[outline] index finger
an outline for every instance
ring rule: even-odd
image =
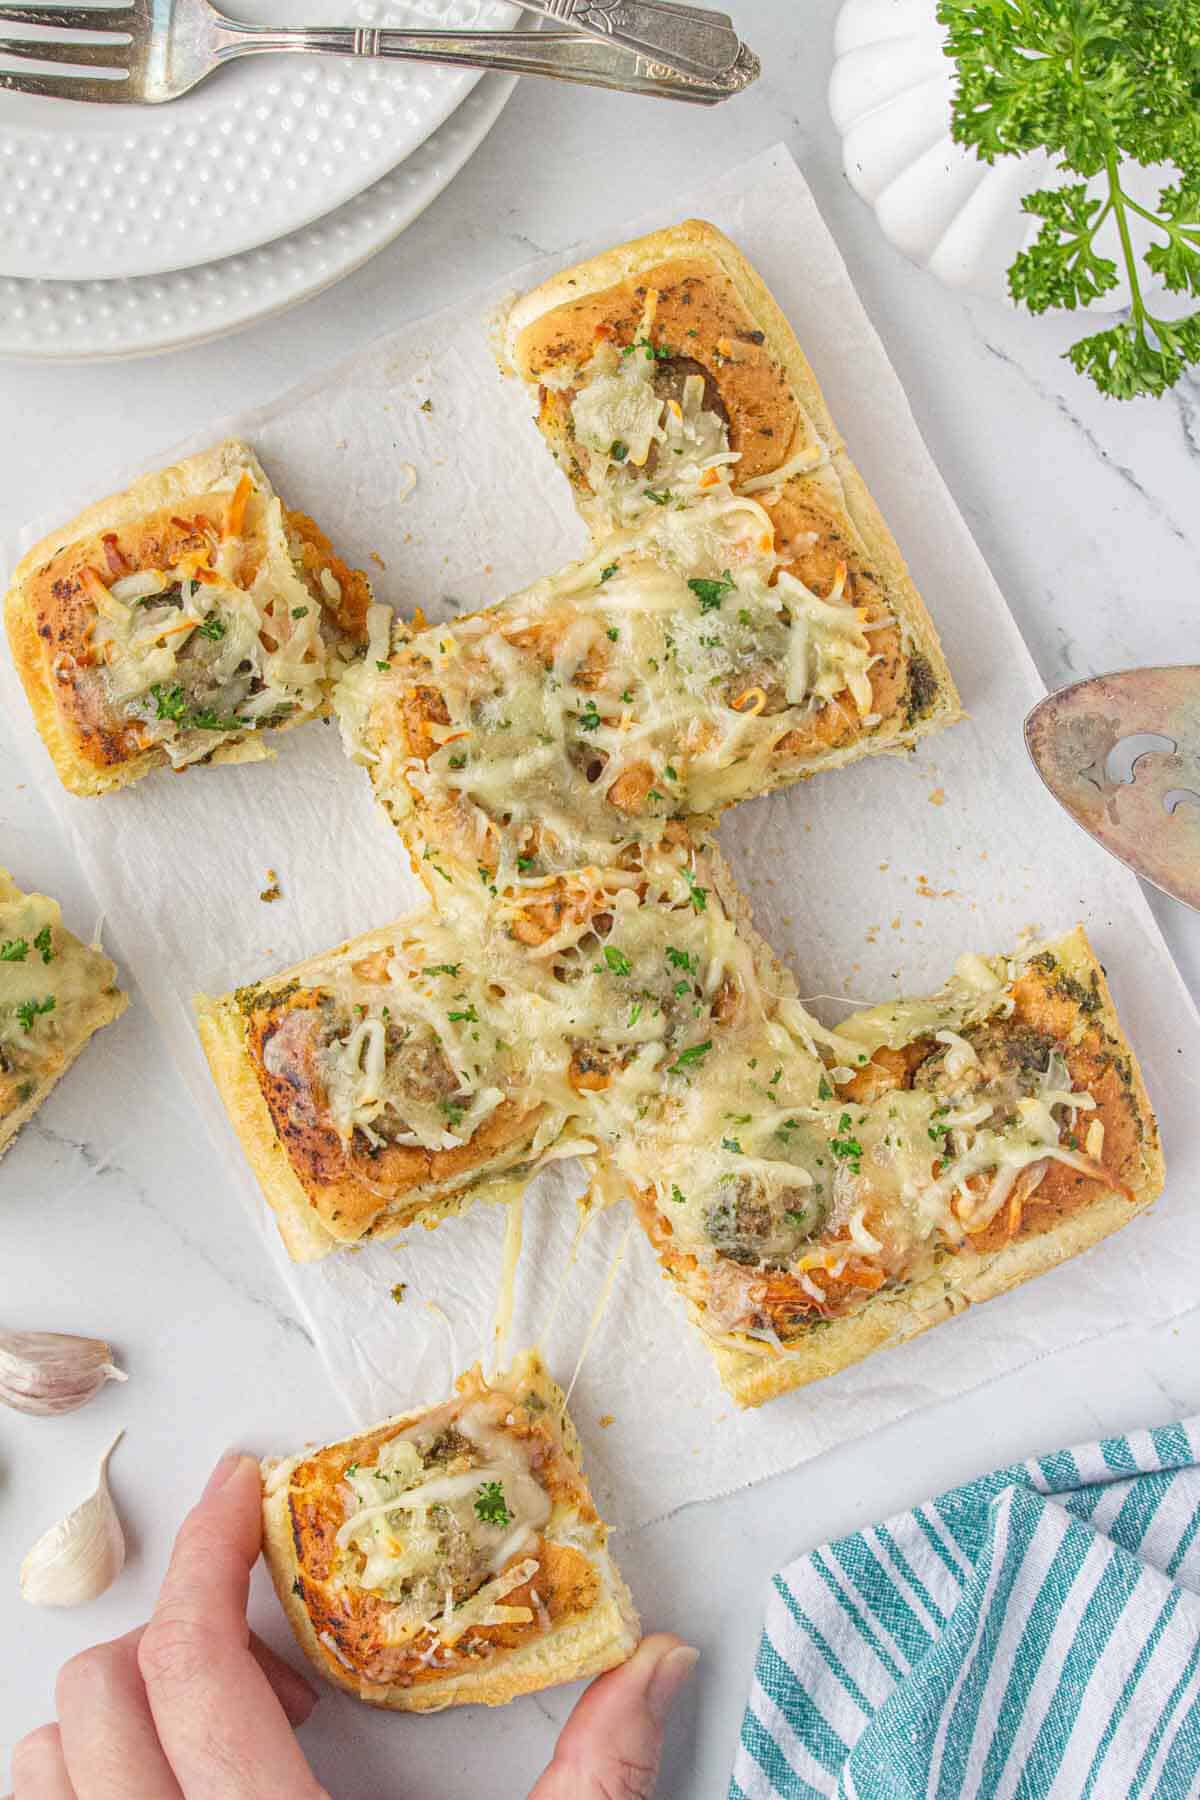
[[[246,1610],[250,1573],[261,1546],[261,1489],[258,1465],[248,1456],[227,1456],[217,1465],[202,1497],[181,1528],[157,1605],[138,1647],[138,1662],[162,1747],[189,1800],[265,1800],[287,1794],[289,1800],[328,1800],[328,1794],[315,1782],[286,1717],[251,1649]]]

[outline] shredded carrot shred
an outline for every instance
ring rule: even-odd
[[[117,578],[123,575],[129,571],[129,564],[120,549],[116,532],[103,534],[101,541],[103,545],[110,572]]]
[[[251,480],[248,472],[243,469],[226,511],[223,527],[223,536],[229,538],[239,536],[244,524],[246,511],[252,488]]]
[[[713,487],[721,481],[721,472],[718,468],[710,467],[702,473],[699,484],[701,488]]]
[[[731,705],[734,710],[756,716],[762,713],[767,703],[767,695],[760,685],[745,690],[731,701]]]
[[[869,1291],[876,1291],[882,1286],[885,1278],[882,1270],[861,1265],[848,1265],[841,1278],[853,1286]]]
[[[108,598],[108,587],[98,572],[88,564],[81,572],[81,584],[90,597],[97,603],[101,603]]]

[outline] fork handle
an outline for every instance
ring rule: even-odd
[[[634,53],[652,57],[678,72],[705,77],[721,76],[734,65],[739,47],[738,36],[724,16],[714,18],[700,10],[661,4],[659,0],[525,0],[528,9],[560,25],[596,39],[607,39]]]
[[[222,16],[216,35],[216,56],[221,63],[250,54],[286,52],[425,61],[450,66],[531,74],[638,94],[713,105],[745,88],[760,73],[757,58],[742,45],[732,67],[719,76],[704,79],[681,74],[609,41],[585,37],[577,31],[410,31],[390,28],[290,27],[259,29]]]

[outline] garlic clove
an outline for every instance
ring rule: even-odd
[[[20,1571],[21,1596],[30,1604],[42,1606],[74,1606],[99,1596],[113,1583],[125,1563],[125,1538],[108,1488],[107,1469],[109,1460],[123,1433],[115,1438],[101,1461],[97,1486],[93,1494],[42,1535],[24,1557]]]
[[[0,1402],[26,1414],[45,1416],[70,1412],[87,1404],[108,1380],[124,1381],[128,1377],[112,1363],[110,1346],[102,1340],[56,1333],[11,1331],[0,1333]]]

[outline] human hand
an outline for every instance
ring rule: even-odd
[[[80,1653],[62,1668],[56,1688],[58,1720],[23,1737],[13,1752],[14,1800],[330,1800],[312,1774],[294,1735],[318,1700],[309,1683],[250,1632],[246,1617],[250,1573],[261,1547],[260,1476],[252,1457],[223,1457],[180,1531],[153,1616],[145,1627]],[[631,1661],[590,1685],[562,1732],[552,1764],[536,1785],[530,1800],[646,1800],[653,1793],[667,1709],[695,1663],[697,1654],[666,1633],[646,1638]]]

